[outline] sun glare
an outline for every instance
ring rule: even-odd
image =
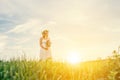
[[[79,53],[75,52],[72,52],[68,54],[67,57],[67,62],[71,64],[76,64],[81,62],[81,59]]]

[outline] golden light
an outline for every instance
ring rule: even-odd
[[[72,52],[68,54],[67,57],[67,62],[71,64],[76,64],[81,62],[81,60],[80,56],[78,52]]]

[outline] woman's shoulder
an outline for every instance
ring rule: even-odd
[[[45,39],[42,37],[40,37],[40,40],[50,40],[49,36],[47,39]]]

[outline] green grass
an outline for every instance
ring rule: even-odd
[[[118,58],[114,59],[98,60],[95,61],[83,62],[79,64],[74,65],[66,63],[59,62],[55,62],[50,60],[44,61],[37,61],[33,60],[27,61],[26,59],[22,60],[18,60],[4,61],[0,61],[0,80],[115,80],[115,76],[118,72],[118,70],[116,70],[120,68],[120,59]]]

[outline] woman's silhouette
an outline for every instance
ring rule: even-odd
[[[45,60],[51,58],[52,58],[51,53],[51,48],[50,50],[51,44],[50,39],[48,35],[49,33],[49,31],[48,30],[44,30],[43,32],[42,30],[42,37],[40,39],[40,60]]]

